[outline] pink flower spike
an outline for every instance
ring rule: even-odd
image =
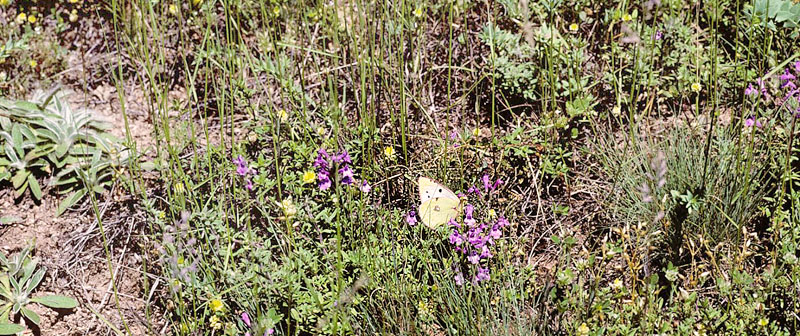
[[[794,63],[795,72],[796,71],[799,75],[800,73],[800,60],[799,60]]]
[[[484,189],[488,192],[490,189],[491,185],[490,183],[488,174],[484,174],[482,178],[481,179],[483,183],[484,187]]]
[[[251,321],[248,314],[245,312],[244,311],[241,315],[241,318],[243,322],[244,322],[247,327],[250,327],[251,325]]]
[[[266,332],[265,330],[265,336],[267,335],[271,335],[275,333],[274,329],[273,328],[269,328]]]

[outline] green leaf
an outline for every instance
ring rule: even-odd
[[[21,311],[22,315],[35,324],[38,325],[40,324],[41,320],[38,314],[37,314],[31,310],[24,307],[21,307],[20,311]]]
[[[78,306],[78,302],[74,299],[69,297],[57,295],[49,295],[45,296],[34,298],[30,301],[42,304],[51,308],[69,309],[74,308]]]
[[[28,184],[32,193],[37,200],[41,200],[42,196],[42,193],[41,188],[38,182],[32,173],[28,177]]]
[[[66,197],[59,205],[57,209],[57,216],[63,213],[67,209],[75,204],[82,199],[87,192],[87,189],[80,189]]]
[[[26,328],[22,326],[17,324],[6,323],[2,323],[1,325],[0,323],[0,335],[14,335],[18,333],[23,332]]]
[[[27,179],[30,172],[29,172],[25,170],[19,170],[11,180],[12,184],[15,189],[19,189]]]
[[[11,224],[16,222],[21,221],[21,219],[17,217],[13,216],[2,216],[4,217],[0,217],[0,225]]]

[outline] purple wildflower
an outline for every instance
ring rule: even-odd
[[[752,84],[749,84],[747,88],[745,89],[744,94],[748,96],[750,96],[757,93],[757,90],[754,88]]]
[[[458,134],[455,130],[450,133],[450,140],[456,140],[458,136]]]
[[[493,190],[497,189],[498,187],[504,183],[505,182],[501,179],[497,179],[494,183],[492,187]]]
[[[790,72],[788,67],[780,77],[780,80],[784,82],[781,88],[784,88],[788,86],[796,87],[793,82],[793,80],[797,78],[792,74]]]
[[[233,163],[237,166],[236,171],[238,175],[242,176],[246,176],[251,171],[247,165],[247,163],[245,159],[240,155],[233,160]]]
[[[455,275],[454,279],[456,284],[460,286],[463,285],[464,281],[464,279],[463,272],[462,274],[459,270],[458,274]]]
[[[484,174],[481,179],[483,183],[484,187],[484,189],[486,192],[490,191],[491,186],[488,174]]]
[[[318,185],[321,191],[322,190],[326,190],[331,187],[332,183],[328,172],[324,170],[321,170],[318,174],[318,181],[319,181]]]
[[[483,281],[488,280],[490,279],[489,270],[490,269],[486,268],[479,267],[478,270],[477,274],[475,275],[474,282],[479,282]]]
[[[322,169],[328,169],[329,166],[328,161],[330,158],[329,154],[327,152],[323,147],[318,150],[318,154],[316,159],[313,164],[313,166]]]
[[[799,60],[795,62],[794,65],[795,73],[796,71],[799,75],[800,73],[800,60]]]
[[[337,163],[348,163],[352,164],[351,159],[347,151],[345,150],[334,156],[333,157],[333,161]]]
[[[473,251],[469,257],[467,258],[470,263],[474,264],[478,264],[480,261],[480,257],[477,253]]]
[[[248,190],[253,190],[254,186],[250,178],[247,178],[245,188]]]
[[[341,177],[341,182],[344,184],[349,185],[353,184],[354,180],[354,173],[350,167],[346,165],[345,166],[338,171],[338,172],[342,178]]]
[[[501,225],[499,224],[494,224],[489,233],[489,236],[493,239],[499,239],[502,235],[501,229],[500,231]]]
[[[488,259],[493,257],[488,247],[486,246],[484,246],[481,251],[480,258],[483,259]]]
[[[510,224],[506,218],[502,216],[500,216],[497,221],[497,225],[501,228],[510,225]]]
[[[661,40],[663,38],[663,34],[662,31],[659,30],[655,33],[654,38],[656,40]]]
[[[410,211],[406,216],[406,222],[411,226],[415,226],[417,223],[416,212],[414,211]]]
[[[456,221],[454,219],[450,219],[448,222],[448,226],[449,225],[456,228],[461,228],[461,225]]]
[[[449,240],[450,244],[455,245],[460,245],[463,241],[463,239],[456,229],[451,234],[449,238]]]
[[[241,318],[243,322],[244,322],[247,327],[251,327],[251,321],[249,315],[245,312],[244,312],[241,314]]]
[[[275,333],[275,332],[274,328],[270,328],[266,330],[264,334],[265,336],[267,335],[271,335]]]
[[[746,127],[751,127],[756,126],[760,128],[763,127],[762,123],[755,118],[755,116],[752,116],[752,115],[746,119],[744,123]]]
[[[365,193],[369,193],[370,192],[372,188],[371,187],[366,180],[364,180],[359,188],[361,192]]]

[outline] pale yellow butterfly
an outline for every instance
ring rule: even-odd
[[[446,187],[426,177],[418,177],[418,182],[420,198],[420,204],[418,208],[418,212],[421,219],[424,224],[431,229],[435,229],[451,220],[457,218],[461,210],[461,201],[456,194]]]

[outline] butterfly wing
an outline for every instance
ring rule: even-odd
[[[456,194],[444,186],[426,177],[420,177],[418,181],[421,204],[418,209],[419,216],[424,224],[430,228],[434,229],[441,225],[445,225],[448,221],[457,217],[460,211],[460,200]]]

